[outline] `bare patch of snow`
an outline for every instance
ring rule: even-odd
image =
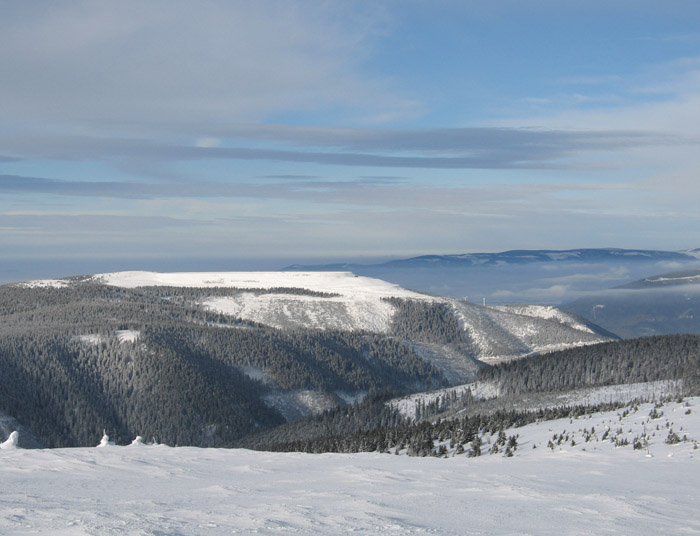
[[[120,343],[133,343],[137,341],[140,335],[140,331],[127,329],[128,330],[116,330],[114,333]]]
[[[428,392],[414,394],[404,397],[393,399],[387,402],[386,405],[400,414],[404,417],[411,419],[415,417],[417,409],[421,406],[438,403],[442,400],[447,400],[453,397],[459,398],[470,392],[472,397],[476,400],[482,400],[494,398],[498,396],[498,390],[493,382],[473,382],[466,384],[457,386]]]
[[[62,279],[45,279],[43,280],[36,280],[19,283],[19,285],[29,288],[63,288],[69,286],[70,282]]]
[[[79,335],[73,338],[82,343],[89,345],[95,345],[99,344],[104,340],[102,336],[98,334],[87,334],[83,335]]]
[[[206,300],[201,304],[208,309],[217,312],[279,328],[297,328],[352,330],[362,330],[374,332],[388,332],[394,309],[392,305],[380,299],[360,296],[322,297],[288,294],[264,294],[258,295],[248,292],[240,292],[234,297],[214,297]]]
[[[554,306],[536,305],[505,305],[503,306],[493,306],[490,308],[500,311],[526,316],[551,320],[555,320],[574,329],[588,333],[593,334],[594,332],[584,324],[571,315]]]
[[[351,393],[346,392],[342,391],[335,391],[335,394],[348,405],[351,405],[355,403],[360,402],[366,397],[368,393],[366,391],[362,391]]]
[[[251,379],[263,382],[264,383],[271,383],[271,381],[267,374],[263,370],[250,366],[246,366],[241,369],[244,374]]]

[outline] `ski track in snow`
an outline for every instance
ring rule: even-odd
[[[691,398],[687,409],[682,403],[666,404],[663,417],[650,421],[651,403],[623,417],[621,410],[582,417],[537,423],[505,432],[520,435],[514,458],[485,454],[480,457],[414,458],[385,454],[283,454],[237,450],[135,445],[124,447],[0,451],[0,479],[4,488],[0,500],[0,532],[4,535],[47,534],[64,536],[101,535],[347,534],[374,535],[415,534],[465,535],[502,534],[572,535],[589,534],[697,534],[700,530],[696,491],[700,487],[699,450],[693,450],[694,441],[667,445],[665,423],[673,422],[672,428],[697,440],[700,435],[700,398]],[[608,428],[622,428],[630,440],[646,426],[649,432],[659,426],[649,445],[649,451],[615,446],[608,440],[583,443],[581,430],[595,428],[598,437]],[[545,443],[558,433],[571,434],[577,445],[565,441],[551,450]]]

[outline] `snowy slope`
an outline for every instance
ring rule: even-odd
[[[404,289],[397,285],[373,278],[357,276],[349,272],[198,272],[166,273],[133,271],[131,272],[119,272],[93,275],[93,280],[110,285],[128,288],[134,288],[142,286],[209,287],[233,287],[243,289],[266,289],[278,287],[300,288],[329,293],[337,293],[347,297],[409,297],[418,298],[426,295]]]
[[[43,450],[0,450],[0,477],[4,490],[0,500],[0,533],[8,536],[29,534],[74,535],[163,534],[193,535],[266,534],[439,534],[443,535],[530,534],[557,536],[579,534],[697,534],[700,530],[700,518],[697,513],[697,490],[700,486],[699,455],[693,440],[672,445],[663,442],[670,426],[693,439],[700,437],[700,400],[688,399],[688,405],[673,403],[658,409],[664,415],[655,420],[648,417],[654,405],[643,405],[625,415],[622,411],[538,423],[505,432],[521,436],[514,458],[485,454],[478,458],[413,458],[383,454],[331,455],[279,454],[237,450],[144,446]],[[610,439],[600,439],[608,428],[617,436],[632,438],[646,428],[654,431],[647,450],[633,450],[631,445],[617,448]],[[570,437],[552,450],[545,445],[555,434]]]
[[[426,295],[404,289],[397,285],[373,278],[356,276],[349,272],[252,272],[190,273],[119,272],[92,276],[94,280],[110,285],[131,288],[142,286],[211,287],[230,287],[240,289],[300,288],[335,295],[326,297],[309,296],[280,292],[272,294],[258,294],[251,292],[241,292],[231,297],[213,297],[203,301],[203,305],[211,310],[279,328],[301,328],[363,330],[374,332],[387,332],[393,312],[393,307],[381,298],[396,297],[426,300],[434,299]]]
[[[595,332],[582,323],[575,321],[575,317],[566,314],[553,307],[527,306],[485,307],[463,301],[453,300],[452,305],[460,322],[473,341],[478,359],[485,362],[496,362],[538,353],[549,352],[563,349],[608,341],[609,337]]]

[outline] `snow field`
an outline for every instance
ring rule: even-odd
[[[430,534],[453,535],[502,534],[572,535],[577,534],[694,534],[700,532],[696,493],[700,485],[699,452],[691,441],[671,445],[664,442],[667,424],[697,439],[700,435],[700,400],[696,398],[658,408],[664,414],[648,423],[654,404],[645,404],[626,414],[621,410],[572,419],[548,421],[506,431],[506,435],[520,434],[514,458],[485,454],[480,457],[416,458],[386,454],[284,454],[222,449],[176,448],[138,444],[122,447],[39,450],[3,450],[0,456],[0,478],[4,486],[0,500],[0,533],[10,536],[22,534],[96,535],[217,534]],[[655,431],[648,451],[616,446],[608,439],[601,439],[606,429],[623,429],[622,435],[640,434],[644,426]],[[545,445],[556,433],[571,437],[553,450]],[[582,439],[594,428],[599,441]]]
[[[258,295],[241,291],[237,296],[209,298],[202,303],[209,310],[264,324],[272,327],[293,329],[306,328],[317,329],[360,330],[378,333],[388,332],[394,309],[390,304],[375,297],[350,296],[322,298],[310,296],[283,294],[266,294]]]
[[[471,391],[471,395],[477,400],[481,400],[496,397],[498,394],[497,389],[493,383],[489,382],[474,382],[470,383],[429,392],[419,393],[400,398],[392,399],[385,404],[395,410],[404,417],[413,419],[415,417],[417,408],[422,405],[426,405],[441,400],[447,400],[453,395],[459,398],[464,395],[467,391]]]
[[[112,333],[120,343],[133,343],[137,341],[140,335],[140,331],[136,330],[117,330]],[[106,341],[105,337],[99,334],[86,334],[73,337],[84,344],[92,345],[96,345]]]
[[[202,305],[213,311],[279,328],[296,328],[362,330],[379,333],[388,332],[394,308],[380,298],[397,297],[427,300],[436,299],[426,295],[404,289],[397,285],[373,278],[357,276],[349,272],[257,272],[175,273],[137,272],[118,272],[94,275],[93,279],[104,284],[128,288],[162,285],[180,287],[232,287],[242,289],[299,288],[339,295],[331,297],[319,297],[280,293],[259,295],[249,292],[241,292],[233,297],[213,297],[204,301]]]
[[[197,272],[163,273],[138,271],[97,274],[93,276],[93,280],[109,285],[127,288],[135,288],[141,286],[164,286],[205,288],[210,287],[231,287],[245,289],[266,289],[278,287],[301,288],[322,292],[335,293],[349,297],[361,295],[367,297],[407,297],[429,299],[429,296],[404,289],[398,285],[378,279],[355,275],[350,272]]]

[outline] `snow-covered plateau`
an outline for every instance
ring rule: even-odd
[[[213,311],[234,316],[278,328],[304,328],[358,330],[380,333],[388,331],[394,308],[381,298],[394,297],[427,300],[433,300],[430,296],[404,289],[399,286],[379,279],[357,276],[349,272],[231,272],[167,273],[145,272],[118,272],[94,275],[93,280],[109,285],[130,288],[145,286],[165,286],[207,288],[216,287],[230,287],[240,289],[282,289],[272,294],[259,294],[243,291],[234,296],[212,297],[203,301],[202,305]],[[297,288],[328,294],[328,296],[312,296],[286,293],[284,289]]]
[[[658,406],[650,404],[574,418],[540,422],[505,432],[520,435],[514,457],[486,453],[479,457],[415,458],[390,454],[285,454],[223,449],[173,448],[159,445],[43,450],[0,450],[0,533],[5,535],[44,534],[62,535],[335,534],[433,534],[456,535],[511,534],[563,535],[568,534],[700,534],[697,495],[700,483],[698,440],[700,436],[700,398],[691,398]],[[648,439],[641,449],[633,449],[632,441],[644,433]],[[482,451],[496,438],[485,436]],[[674,432],[680,442],[667,442]]]
[[[267,289],[279,287],[312,289],[319,292],[336,293],[343,296],[406,297],[426,297],[426,295],[404,289],[397,285],[378,279],[355,275],[349,272],[193,272],[167,273],[134,271],[94,274],[93,280],[106,284],[126,288],[134,288],[142,286],[206,287],[232,287],[242,289]]]

